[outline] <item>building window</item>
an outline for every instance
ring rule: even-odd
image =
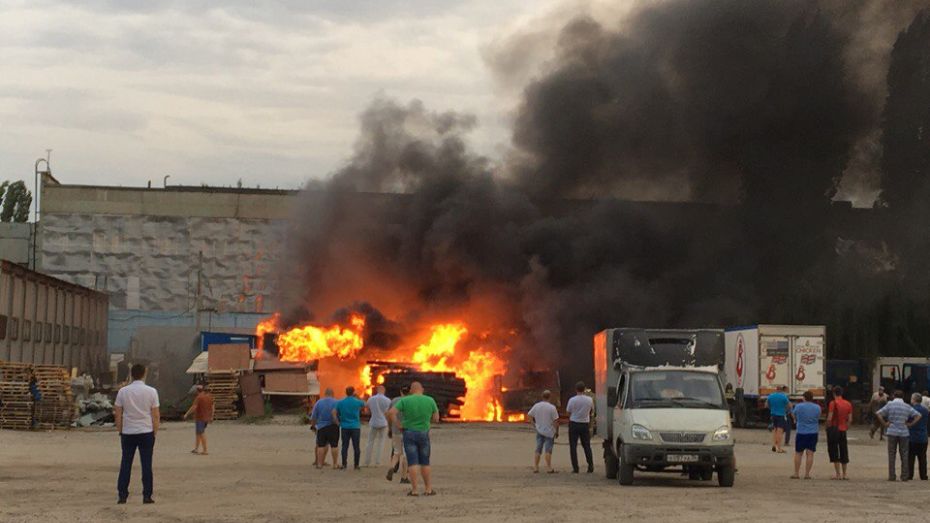
[[[17,340],[19,333],[19,318],[10,318],[10,340]]]
[[[45,332],[44,339],[47,343],[52,341],[52,324],[47,322],[45,324]]]
[[[3,315],[0,315],[0,340],[2,340],[6,339],[7,323],[7,316]]]
[[[34,338],[36,343],[38,343],[42,342],[42,322],[35,322],[34,331]]]
[[[59,343],[61,340],[61,326],[57,325],[55,325],[54,330],[54,343]]]
[[[29,320],[23,320],[23,341],[31,341],[32,322]]]
[[[70,338],[70,330],[69,326],[64,326],[63,329],[62,339],[62,343],[66,345],[69,344]]]

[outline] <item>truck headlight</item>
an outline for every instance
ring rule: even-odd
[[[632,433],[633,439],[640,440],[652,440],[653,438],[651,432],[642,425],[634,424],[632,427]]]
[[[727,426],[722,426],[716,430],[713,436],[713,441],[727,441],[730,437],[730,428]]]

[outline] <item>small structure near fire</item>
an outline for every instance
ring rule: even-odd
[[[399,397],[401,388],[407,387],[414,382],[420,382],[429,396],[433,397],[437,404],[440,415],[443,419],[460,418],[460,408],[464,403],[464,398],[467,392],[466,382],[463,378],[457,377],[454,372],[445,372],[423,371],[415,364],[385,361],[368,361],[372,382],[383,385],[389,397]]]

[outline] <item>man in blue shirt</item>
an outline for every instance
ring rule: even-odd
[[[922,403],[923,396],[919,393],[913,393],[911,403],[913,408],[921,417],[920,421],[912,425],[909,429],[910,434],[909,439],[909,455],[908,476],[909,480],[914,478],[914,467],[916,458],[919,465],[919,475],[921,480],[928,480],[927,468],[928,424],[926,420],[930,419],[930,411]]]
[[[353,447],[354,461],[354,470],[360,470],[359,462],[360,460],[360,437],[361,429],[360,412],[365,406],[365,402],[355,396],[355,388],[350,386],[346,388],[346,397],[336,403],[335,407],[332,412],[336,422],[341,426],[342,446],[342,468],[347,469],[348,446],[351,441]]]
[[[790,478],[798,480],[800,469],[802,454],[806,455],[805,464],[805,479],[811,479],[810,473],[813,465],[813,457],[817,445],[819,429],[819,420],[821,413],[821,407],[813,401],[813,392],[805,391],[803,395],[804,401],[794,406],[792,413],[797,423],[797,429],[795,440],[794,475]]]
[[[782,447],[782,443],[783,436],[788,426],[786,416],[788,407],[790,402],[786,393],[781,390],[768,395],[766,402],[769,409],[773,427],[773,441],[772,452],[785,453]]]
[[[337,451],[339,440],[339,426],[334,423],[333,410],[338,402],[333,398],[334,394],[332,388],[326,388],[324,397],[317,401],[312,410],[310,419],[312,428],[317,431],[316,442],[316,461],[314,467],[322,469],[325,465],[327,448],[331,449],[334,469],[338,467]]]
[[[908,468],[909,460],[908,456],[909,451],[910,428],[923,418],[914,408],[903,401],[904,393],[898,389],[894,393],[894,400],[888,403],[876,413],[876,418],[881,426],[885,427],[885,433],[888,444],[889,470],[889,481],[896,481],[895,467],[896,461],[896,450],[900,455],[902,472],[901,481],[908,481],[909,473]]]

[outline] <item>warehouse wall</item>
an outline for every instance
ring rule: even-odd
[[[38,364],[54,364],[77,368],[82,372],[96,372],[104,368],[107,342],[107,297],[103,294],[37,273],[8,262],[0,262],[0,360]]]

